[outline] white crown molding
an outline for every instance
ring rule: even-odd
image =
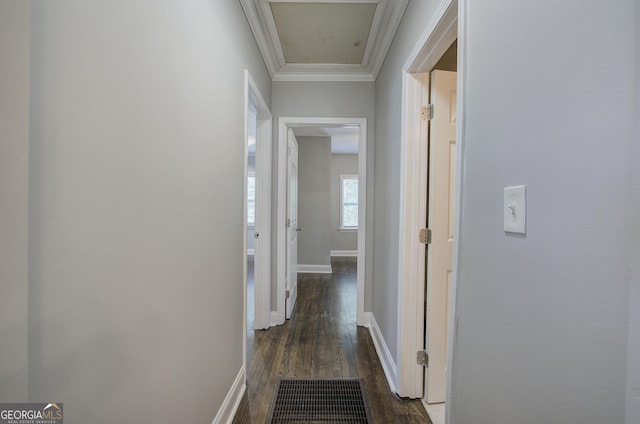
[[[267,27],[264,21],[264,14],[257,12],[261,9],[258,4],[260,0],[240,0],[243,9],[253,33],[257,44],[262,54],[266,66],[270,75],[273,78],[276,73],[279,66],[277,60],[277,56],[273,45],[270,41],[270,38],[265,30]]]
[[[375,81],[390,47],[409,0],[332,0],[332,2],[357,3],[365,2],[378,4],[365,50],[362,64],[358,65],[326,64],[286,64],[269,3],[272,2],[292,0],[240,0],[246,16],[271,77],[273,81],[353,81],[370,82]],[[296,0],[301,2],[319,0]]]

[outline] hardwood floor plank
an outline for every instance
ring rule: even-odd
[[[283,325],[264,331],[250,331],[247,342],[247,390],[240,405],[233,423],[265,423],[277,377],[320,378],[363,378],[375,424],[416,423],[431,423],[420,400],[402,400],[391,392],[374,347],[368,329],[356,326],[356,263],[354,258],[340,258],[332,260],[333,274],[299,274],[297,304],[290,320]]]

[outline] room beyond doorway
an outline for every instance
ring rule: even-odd
[[[358,129],[358,173],[359,177],[358,196],[360,206],[358,210],[358,250],[357,303],[357,325],[366,325],[364,309],[365,256],[366,200],[366,160],[367,118],[359,118],[280,117],[278,123],[278,194],[276,240],[277,245],[276,294],[276,310],[273,318],[272,325],[280,325],[284,323],[286,318],[286,294],[287,276],[286,269],[287,229],[286,225],[287,221],[286,211],[287,175],[286,169],[287,159],[287,142],[289,131],[305,127],[343,127],[350,126]]]

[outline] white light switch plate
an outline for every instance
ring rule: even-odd
[[[525,234],[526,222],[526,186],[524,185],[509,187],[504,188],[504,203],[503,207],[504,213],[504,231],[507,232]]]

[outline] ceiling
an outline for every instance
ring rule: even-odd
[[[374,81],[382,65],[407,4],[408,0],[240,0],[273,81]]]
[[[304,126],[302,127],[297,127],[293,129],[294,133],[297,137],[305,136],[320,137],[331,137],[331,152],[335,154],[358,154],[359,126]]]

